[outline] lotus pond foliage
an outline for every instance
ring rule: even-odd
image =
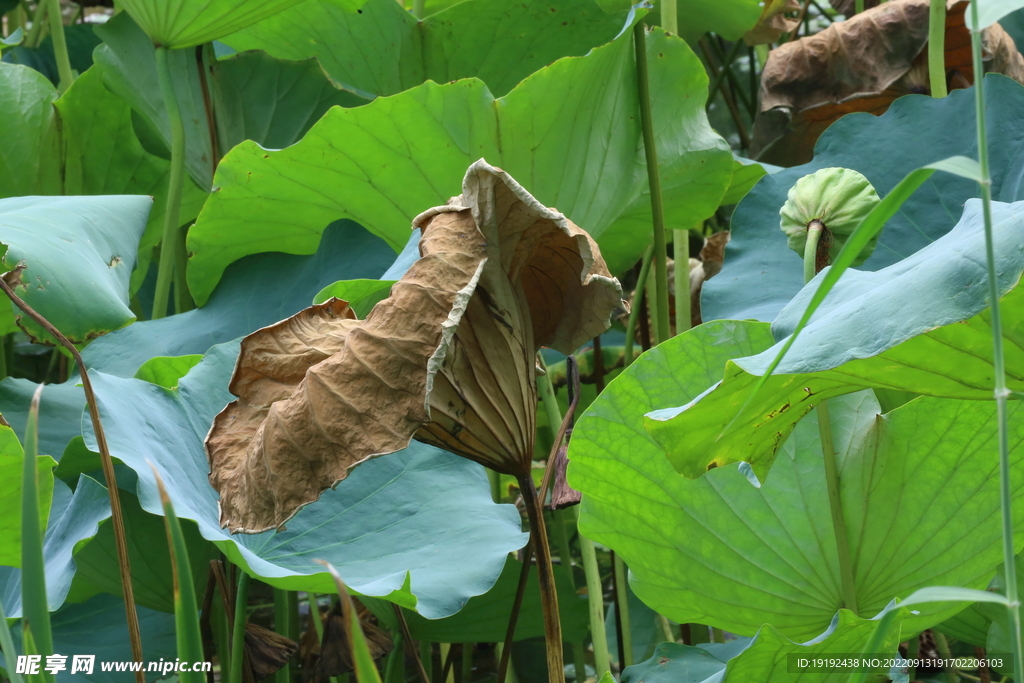
[[[478,683],[1024,681],[1017,555],[1024,550],[1024,119],[1024,0],[669,0],[632,4],[626,0],[112,0],[0,0],[0,256],[0,513],[0,679],[14,683],[200,683]],[[859,669],[798,664],[830,657],[878,659]]]

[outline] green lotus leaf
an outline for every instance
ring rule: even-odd
[[[702,319],[756,319],[771,322],[804,285],[801,266],[778,235],[779,210],[786,201],[788,191],[799,178],[826,167],[843,167],[861,172],[884,198],[909,172],[939,160],[959,155],[977,159],[976,137],[972,135],[936,135],[934,131],[974,130],[975,106],[973,90],[955,90],[943,99],[914,95],[898,98],[881,117],[859,112],[842,118],[821,134],[813,161],[763,178],[737,206],[731,220],[732,233],[722,273],[706,283],[702,291]],[[980,196],[977,182],[945,173],[935,173],[905,202],[879,235],[877,248],[862,268],[873,271],[892,265],[939,238],[955,226],[968,199]],[[1024,199],[1024,130],[1018,124],[1018,112],[1024,109],[1024,87],[1002,75],[986,75],[985,98],[993,199],[1010,203]]]
[[[262,52],[250,52],[215,62],[209,54],[204,57],[206,74],[201,73],[194,51],[174,51],[168,56],[173,86],[185,126],[186,142],[186,166],[197,187],[186,187],[204,193],[212,186],[215,164],[225,152],[244,139],[252,139],[269,148],[282,148],[295,143],[331,105],[358,106],[367,100],[333,86],[315,61],[295,62],[276,59]],[[103,74],[104,83],[143,117],[147,126],[136,124],[144,140],[150,127],[157,138],[148,143],[169,160],[170,125],[159,83],[154,45],[128,14],[123,13],[96,29],[105,42],[95,51],[95,59]],[[216,113],[216,140],[212,137],[203,85],[205,77]]]
[[[852,672],[843,670],[794,672],[789,667],[790,658],[795,655],[808,658],[834,656],[839,653],[862,653],[878,624],[875,620],[862,619],[847,610],[839,610],[826,632],[806,643],[796,643],[768,624],[762,627],[755,637],[723,644],[704,644],[696,647],[673,643],[662,643],[649,660],[624,669],[621,683],[738,683],[750,681],[802,680],[817,683],[846,683]],[[881,652],[867,653],[876,656],[892,653],[895,657],[900,640],[899,624],[895,623],[884,637]],[[908,610],[901,610],[901,617],[909,614]]]
[[[876,272],[846,271],[766,384],[739,415],[755,384],[779,352],[783,341],[756,356],[732,359],[725,367],[723,382],[686,409],[660,409],[645,421],[654,438],[662,444],[678,472],[697,478],[710,467],[743,460],[750,463],[758,477],[764,479],[779,447],[795,424],[823,399],[870,386],[936,396],[969,399],[992,398],[991,329],[987,307],[988,287],[980,201],[969,199],[959,224],[949,233],[904,260]],[[992,203],[995,249],[1004,317],[1008,382],[1017,390],[1024,389],[1024,290],[1016,286],[1024,269],[1024,201],[1013,204]],[[820,274],[784,309],[772,327],[775,337],[784,339],[795,326],[821,278]],[[719,438],[722,430],[736,417],[730,428]]]
[[[309,257],[272,253],[255,254],[230,265],[209,301],[201,308],[157,320],[142,321],[94,341],[82,353],[88,367],[123,377],[132,377],[145,362],[159,356],[179,356],[204,353],[212,346],[233,340],[288,317],[308,306],[319,290],[341,278],[373,278],[383,276],[395,260],[395,252],[380,239],[351,221],[340,221],[327,228],[315,254]],[[0,409],[2,409],[4,384],[0,383]],[[23,394],[30,397],[31,391],[27,387]]]
[[[120,7],[127,11],[143,29],[155,45],[173,49],[187,48],[218,39],[244,28],[296,4],[296,0],[180,0],[170,3],[165,0],[122,0]],[[354,11],[359,5],[359,0],[335,0]]]
[[[16,47],[8,52],[4,59],[5,62],[24,65],[39,71],[56,87],[59,81],[58,67],[54,51],[52,35],[47,35],[37,47]],[[84,23],[65,26],[64,33],[70,65],[73,70],[79,73],[85,73],[92,64],[92,52],[101,41],[94,31],[94,24]],[[4,39],[0,39],[1,45]]]
[[[189,233],[189,286],[198,303],[206,301],[227,265],[248,254],[271,250],[293,253],[312,253],[325,225],[340,218],[352,218],[399,250],[406,242],[412,218],[429,207],[441,205],[458,192],[466,167],[481,157],[503,168],[547,206],[555,206],[596,238],[611,271],[618,272],[632,265],[650,240],[650,205],[637,107],[631,37],[629,33],[583,57],[563,59],[527,78],[505,97],[496,100],[480,80],[468,79],[445,85],[429,83],[355,109],[332,109],[294,146],[274,153],[248,141],[234,148],[219,165],[215,182],[218,187]],[[703,106],[707,80],[701,63],[683,41],[656,30],[648,42],[655,119],[667,218],[670,224],[691,225],[713,213],[731,178],[731,157],[723,140],[708,127]]]
[[[617,37],[626,19],[626,11],[607,13],[592,0],[554,0],[540,4],[513,0],[469,0],[419,21],[393,0],[370,0],[357,11],[334,0],[308,0],[223,40],[237,50],[262,49],[279,58],[293,60],[317,58],[334,81],[374,95],[393,95],[431,80],[439,84],[473,76],[485,82],[494,96],[504,95],[530,74],[564,56],[578,56]]]
[[[71,88],[58,100],[56,89],[36,72],[24,67],[0,63],[0,112],[11,134],[0,152],[0,196],[78,194],[98,195],[125,194],[151,195],[154,200],[146,231],[140,243],[136,274],[131,289],[136,291],[146,270],[152,248],[159,241],[166,196],[169,162],[145,150],[134,131],[131,107],[107,89],[99,69],[90,69],[77,78]],[[186,183],[182,203],[182,220],[190,220],[197,215],[206,195],[191,183]],[[0,331],[13,331],[13,318],[5,308],[0,319]]]
[[[170,389],[176,388],[178,381],[187,374],[189,370],[200,362],[204,356],[200,354],[179,356],[160,356],[152,358],[145,362],[135,374],[136,378]]]
[[[378,280],[361,279],[357,280],[348,280],[336,282],[322,289],[314,298],[313,303],[320,304],[333,297],[347,301],[360,319],[364,318],[375,305],[389,296],[390,290],[397,280]]]
[[[152,202],[151,198],[143,196],[77,196],[73,197],[33,197],[0,199],[0,243],[7,248],[3,256],[4,272],[17,270],[15,292],[71,340],[81,343],[131,323],[136,317],[128,306],[129,279]],[[48,338],[48,334],[18,310],[19,325],[35,338]]]
[[[757,23],[762,11],[761,3],[756,0],[677,0],[678,28],[681,36],[693,45],[707,32],[713,32],[726,40],[734,41],[739,39]],[[660,3],[655,3],[655,7],[645,19],[650,25],[662,25],[660,11]],[[634,0],[601,0],[604,7],[628,6]]]
[[[868,180],[860,173],[851,169],[839,168],[825,168],[817,171],[798,180],[789,191],[787,200],[780,211],[780,228],[787,237],[788,247],[804,258],[806,245],[812,224],[818,222],[822,233],[818,246],[819,254],[825,255],[826,264],[832,262],[842,249],[848,238],[872,209],[880,203],[877,193]],[[857,266],[863,263],[873,251],[877,242],[877,234],[864,248],[851,265]]]
[[[110,516],[109,498],[105,487],[87,476],[82,476],[73,492],[63,481],[53,481],[53,502],[44,537],[45,578],[48,604],[51,611],[57,610],[64,604],[76,571],[76,564],[73,555],[76,548],[96,535],[101,522]],[[7,618],[20,617],[22,606],[21,583],[22,574],[20,569],[4,566],[0,568],[0,596]]]
[[[155,51],[152,43],[140,26],[133,22],[129,12],[116,16],[95,30],[104,42],[94,52],[94,60],[102,73],[104,84],[126,102],[158,131],[166,150],[170,150],[170,125],[158,80]],[[169,68],[176,97],[185,127],[186,147],[186,167],[200,190],[208,190],[211,186],[216,159],[212,146],[206,114],[200,73],[194,51],[175,51],[168,55]],[[164,155],[169,160],[169,151]]]
[[[121,490],[120,494],[132,580],[134,601],[138,605],[158,611],[174,613],[174,581],[164,519],[144,511],[134,495]],[[91,540],[75,553],[74,557],[77,568],[76,578],[114,596],[123,595],[112,523],[104,522]],[[220,558],[219,549],[201,537],[194,523],[185,520],[182,524],[186,542],[193,582],[199,595],[203,595],[209,575],[210,561]],[[123,473],[119,477],[119,486],[129,485]]]
[[[20,196],[45,193],[44,188],[59,188],[59,168],[57,157],[59,142],[53,122],[53,102],[57,96],[55,88],[42,74],[28,67],[0,62],[0,120],[4,121],[4,144],[0,146],[0,197]]]
[[[24,454],[21,444],[14,432],[9,426],[0,425],[0,565],[12,567],[20,566],[21,562],[22,501],[21,486]],[[37,457],[37,470],[40,504],[39,511],[41,520],[46,520],[49,515],[54,492],[53,459],[46,455]]]
[[[100,663],[133,661],[127,627],[124,601],[113,596],[100,594],[80,604],[68,604],[51,616],[51,622],[55,652],[67,656],[68,667],[54,676],[58,683],[80,683],[84,680],[94,683],[128,683],[133,680],[133,674],[127,672],[103,671]],[[137,610],[146,661],[157,662],[162,659],[173,662],[177,656],[174,616],[138,606]],[[95,655],[94,672],[89,676],[82,673],[70,674],[73,655]],[[22,624],[18,622],[10,628],[16,650],[23,653]],[[154,681],[163,677],[160,671],[146,673],[146,681]]]
[[[119,378],[99,372],[91,373],[112,454],[138,474],[137,491],[143,510],[159,515],[161,510],[151,463],[160,472],[179,518],[196,520],[201,535],[218,546],[232,562],[277,588],[331,593],[333,581],[316,559],[325,559],[335,565],[349,587],[366,595],[385,597],[432,619],[457,613],[470,597],[485,593],[498,578],[508,553],[527,542],[515,506],[493,504],[482,466],[416,442],[410,448],[366,463],[291,520],[284,532],[234,536],[220,528],[217,495],[208,482],[209,467],[203,443],[215,415],[233,398],[226,388],[238,353],[238,342],[217,346],[171,390],[141,380]],[[95,451],[94,435],[86,425],[86,444]]]
[[[47,385],[40,398],[40,412],[39,453],[61,459],[69,442],[81,433],[81,419],[86,403],[83,389],[74,380],[65,383]],[[6,377],[0,383],[0,413],[11,426],[16,434],[24,434],[27,424],[27,417],[32,397],[39,385],[23,378]]]
[[[835,539],[829,508],[815,412],[804,418],[781,447],[770,476],[757,486],[749,466],[735,463],[715,468],[697,480],[679,476],[643,425],[643,414],[656,404],[692,399],[713,382],[729,359],[765,349],[773,342],[766,323],[719,321],[693,329],[644,354],[612,382],[578,422],[569,448],[569,483],[583,493],[581,532],[618,552],[630,568],[633,590],[651,607],[678,622],[706,623],[741,635],[752,635],[767,622],[791,639],[806,639],[822,632],[843,603]],[[893,599],[931,585],[985,588],[1002,559],[994,403],[922,397],[884,415],[870,391],[831,399],[829,406],[859,616],[875,615]],[[1024,408],[1014,404],[1011,410],[1012,489],[1016,508],[1024,491],[1024,420],[1017,419]],[[963,603],[921,605],[919,615],[908,619],[906,628],[915,632],[942,622],[964,607]],[[722,426],[731,418],[728,413],[710,417]],[[1015,525],[1024,525],[1024,511],[1015,512]]]

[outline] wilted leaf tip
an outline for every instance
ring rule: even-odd
[[[536,399],[534,355],[542,345],[568,353],[608,328],[612,311],[622,304],[620,284],[610,275],[594,240],[560,213],[541,204],[505,172],[480,160],[469,167],[459,196],[416,217],[413,226],[423,229],[419,258],[362,322],[355,320],[344,301],[334,300],[303,310],[291,318],[253,333],[244,340],[230,388],[239,398],[218,415],[206,441],[211,464],[210,482],[221,494],[221,523],[234,531],[257,532],[282,525],[301,508],[346,477],[351,468],[367,459],[406,448],[414,437],[509,474],[529,473],[533,450]]]

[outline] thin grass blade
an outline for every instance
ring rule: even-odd
[[[39,507],[39,490],[37,461],[38,449],[38,426],[40,399],[44,385],[39,385],[32,398],[26,428],[22,480],[22,580],[23,628],[30,633],[35,654],[46,656],[54,653],[45,579],[45,564],[43,550],[43,528]],[[52,674],[41,671],[41,680],[52,681]]]
[[[153,467],[163,509],[170,553],[174,595],[175,620],[178,658],[182,661],[192,664],[204,661],[197,597],[195,591],[185,538],[181,526],[158,471]],[[190,671],[180,671],[179,676],[180,683],[205,683],[205,673]]]

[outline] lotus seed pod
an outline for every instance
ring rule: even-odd
[[[880,200],[871,183],[859,171],[843,168],[826,168],[800,178],[789,191],[787,200],[780,211],[782,231],[788,236],[788,246],[803,257],[808,233],[812,222],[819,221],[824,228],[817,249],[817,271],[835,260],[849,236]],[[877,234],[862,251],[852,265],[860,265],[870,256],[876,246]]]

